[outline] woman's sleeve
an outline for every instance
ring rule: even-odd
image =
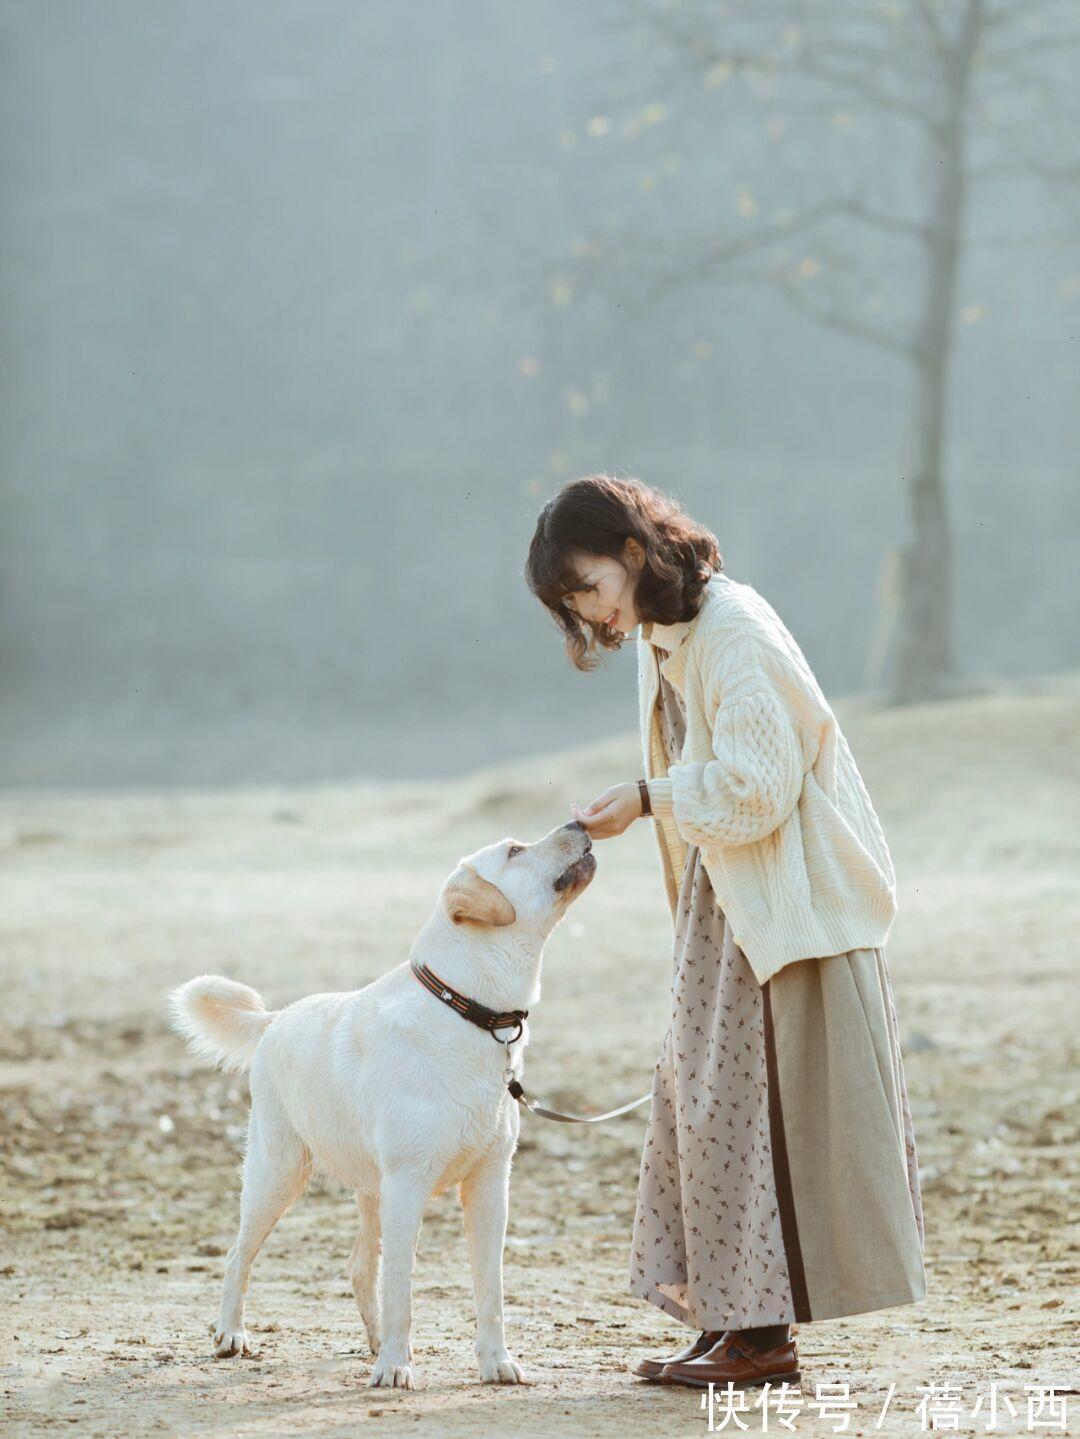
[[[651,806],[656,816],[672,816],[680,835],[689,843],[701,845],[736,845],[759,841],[779,827],[799,801],[804,777],[804,755],[796,726],[782,698],[767,677],[761,674],[740,690],[738,697],[718,706],[712,728],[712,761],[669,765],[667,778],[648,781]]]

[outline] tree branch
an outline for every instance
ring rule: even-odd
[[[662,14],[637,0],[627,0],[628,9],[678,52],[688,55],[696,65],[708,67],[722,62],[730,64],[735,68],[761,68],[763,61],[762,48],[742,52],[715,47],[704,29],[696,33],[692,29],[678,25],[670,11],[665,10]]]
[[[1050,249],[1074,245],[1080,240],[1080,225],[1062,230],[1050,231],[1027,235],[1012,235],[1007,233],[993,234],[968,234],[963,237],[963,245],[968,246],[980,246],[988,248]]]
[[[905,69],[920,75],[926,73],[923,58],[917,51],[905,52],[896,47],[868,45],[829,36],[827,40],[811,39],[802,42],[791,50],[791,57],[797,62],[800,53],[817,52],[846,59],[853,59],[867,66],[894,69]]]
[[[853,336],[914,361],[921,359],[922,348],[910,338],[874,326],[865,321],[836,309],[821,305],[812,300],[785,271],[765,275],[765,280],[780,289],[794,306],[825,326]]]
[[[982,29],[986,32],[1006,26],[1032,13],[1044,15],[1053,4],[1055,0],[1017,0],[1017,3],[1006,5],[995,11],[987,11],[984,16]]]
[[[863,76],[843,70],[831,70],[812,55],[809,49],[803,49],[798,58],[798,63],[807,74],[824,82],[838,87],[850,94],[857,95],[872,105],[912,121],[929,131],[937,140],[944,142],[947,137],[944,124],[937,116],[889,92],[881,90]]]
[[[788,222],[761,227],[723,243],[690,264],[681,259],[677,274],[660,277],[647,292],[646,303],[654,304],[689,283],[709,277],[711,272],[779,241],[788,235],[800,232],[817,223],[833,208],[833,201],[822,201]]]
[[[1045,99],[1053,93],[1046,76],[1032,73],[1022,68],[1019,63],[1010,56],[1003,54],[995,58],[993,65],[980,65],[975,72],[981,90],[985,90],[992,84],[1004,85],[1015,93],[1025,87],[1030,91],[1039,91],[1039,99]]]
[[[869,225],[890,234],[901,234],[927,244],[932,243],[937,232],[934,226],[872,210],[859,200],[841,198],[830,202],[837,211],[860,220]]]
[[[1030,173],[1024,165],[1015,161],[996,160],[977,162],[965,167],[962,173],[966,182],[977,183],[985,180],[1002,179],[1030,178]]]
[[[1026,150],[1018,140],[1014,126],[1007,127],[979,106],[981,123],[992,133],[996,141],[1022,168],[1029,175],[1047,182],[1080,182],[1080,157],[1071,158],[1065,161],[1048,161]]]
[[[980,52],[980,62],[987,65],[996,64],[1006,60],[1020,59],[1029,55],[1049,52],[1056,53],[1061,50],[1076,47],[1080,42],[1080,32],[1071,32],[1063,35],[1046,36],[1007,47],[993,48]]]
[[[931,3],[927,0],[917,0],[916,11],[940,59],[947,64],[951,58],[952,51],[945,33]]]
[[[712,278],[715,271],[801,232],[837,216],[852,217],[889,235],[915,239],[925,244],[931,244],[936,234],[935,227],[874,210],[856,196],[834,196],[822,200],[787,222],[771,224],[729,239],[691,262],[680,256],[677,260],[677,270],[654,281],[645,293],[645,305],[655,304],[683,287]]]

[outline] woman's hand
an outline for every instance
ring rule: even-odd
[[[574,819],[582,824],[592,838],[600,839],[617,836],[625,831],[634,820],[641,817],[641,795],[637,783],[622,783],[607,789],[584,809],[576,805],[571,804],[571,812]]]

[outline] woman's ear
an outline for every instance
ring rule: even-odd
[[[627,564],[636,569],[642,568],[645,558],[645,551],[642,545],[635,538],[631,537],[626,540],[624,548],[624,559]]]
[[[443,906],[449,916],[455,923],[472,922],[499,927],[510,925],[516,921],[516,911],[508,899],[495,885],[484,879],[470,865],[462,864],[447,881],[442,897]]]

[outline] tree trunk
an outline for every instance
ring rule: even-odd
[[[897,652],[890,698],[895,705],[945,697],[957,688],[952,640],[953,614],[952,556],[943,474],[953,315],[965,199],[964,173],[965,125],[970,67],[982,24],[984,0],[969,0],[945,72],[943,134],[930,148],[930,163],[935,174],[927,282],[917,340],[916,368],[914,470],[909,483],[909,537],[901,553]]]

